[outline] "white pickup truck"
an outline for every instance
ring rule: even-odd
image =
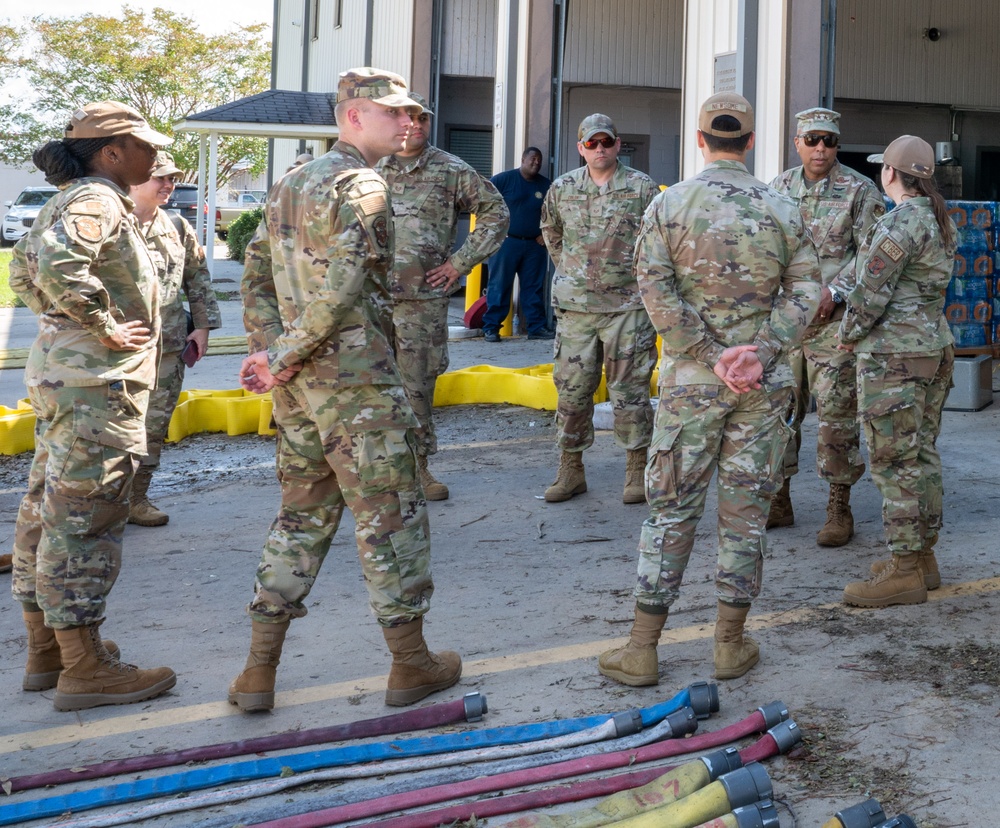
[[[229,224],[245,212],[262,206],[266,193],[262,191],[255,191],[251,192],[241,192],[235,195],[237,200],[216,205],[216,211],[215,230],[220,239],[226,240]]]

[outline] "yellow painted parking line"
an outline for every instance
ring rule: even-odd
[[[241,714],[235,706],[219,701],[166,710],[125,715],[98,722],[68,725],[13,734],[0,739],[0,755],[25,750],[96,739],[179,725],[187,725]],[[541,666],[595,658],[607,648],[625,644],[626,638],[618,638],[525,652],[466,662],[463,667],[463,676],[470,677],[497,674]],[[387,675],[380,675],[276,693],[276,705],[283,708],[347,698],[365,693],[376,693],[384,691]],[[851,609],[838,602],[750,616],[747,627],[752,630],[766,629],[810,620],[833,609]],[[940,587],[928,595],[931,602],[1000,591],[1000,577]],[[682,643],[709,638],[715,629],[711,623],[664,630],[660,644]],[[868,613],[874,610],[856,609],[857,613]]]

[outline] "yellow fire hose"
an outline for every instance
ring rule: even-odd
[[[877,800],[873,798],[838,811],[833,818],[824,823],[823,828],[873,828],[882,824],[887,818]]]
[[[732,812],[703,823],[695,828],[780,828],[777,811],[771,799],[734,809]]]

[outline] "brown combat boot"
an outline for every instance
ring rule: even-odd
[[[918,559],[917,564],[924,581],[927,591],[937,590],[941,585],[941,578],[933,547],[929,551],[916,553]],[[877,561],[871,565],[870,570],[873,575],[879,575],[892,561]]]
[[[720,600],[718,604],[718,613],[715,631],[714,656],[715,678],[721,680],[737,678],[748,672],[759,661],[759,646],[753,638],[744,634],[745,623],[751,605],[737,605],[726,603]]]
[[[647,448],[627,450],[626,467],[626,475],[623,493],[623,503],[627,504],[646,503],[644,474],[647,460]]]
[[[614,648],[601,654],[599,658],[599,673],[627,686],[646,686],[657,685],[659,676],[657,645],[668,615],[667,610],[660,614],[648,613],[636,607],[635,618],[628,642],[624,647]]]
[[[12,554],[5,554],[0,556],[0,573],[11,571],[12,567]]]
[[[147,494],[153,472],[152,468],[148,466],[140,466],[135,475],[129,497],[129,513],[127,523],[148,527],[167,525],[170,516],[160,510],[148,500]]]
[[[853,606],[871,608],[879,608],[899,604],[919,604],[927,601],[927,589],[919,567],[918,553],[911,553],[906,555],[893,555],[882,570],[867,581],[860,581],[849,583],[843,592],[843,603]]]
[[[428,460],[427,456],[421,455],[417,455],[418,465],[418,472],[419,478],[426,501],[442,501],[449,499],[449,488],[434,478],[428,468]]]
[[[31,692],[49,690],[56,686],[63,666],[59,647],[53,630],[45,625],[43,612],[39,610],[33,611],[23,610],[23,616],[28,638],[28,659],[22,683],[23,690]],[[119,647],[111,640],[103,640],[101,644],[111,658],[118,659],[120,655]]]
[[[785,478],[782,487],[773,497],[770,506],[766,529],[771,529],[792,526],[794,522],[794,516],[792,504],[790,497],[790,478]]]
[[[242,712],[253,712],[271,710],[274,706],[274,691],[276,679],[276,672],[290,620],[277,623],[267,623],[255,620],[252,623],[252,634],[250,650],[243,670],[230,686],[228,693],[228,702],[237,705]]]
[[[847,544],[854,535],[854,525],[853,516],[849,503],[851,486],[843,484],[831,484],[827,509],[827,518],[826,522],[817,535],[817,545],[827,547],[839,547]]]
[[[412,704],[435,692],[453,686],[461,678],[462,662],[458,653],[451,651],[442,651],[436,654],[429,651],[422,633],[422,616],[411,622],[393,627],[381,627],[384,637],[393,658],[385,699],[386,704],[392,706],[404,706]]]
[[[55,708],[62,711],[87,709],[103,705],[116,705],[138,702],[157,696],[173,687],[176,682],[176,674],[170,669],[165,667],[143,670],[112,657],[101,643],[98,624],[54,630],[64,668],[58,679],[53,701]]]
[[[587,491],[582,452],[576,452],[562,451],[556,481],[544,492],[544,499],[548,502],[562,502]]]

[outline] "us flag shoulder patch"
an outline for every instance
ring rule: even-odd
[[[898,262],[903,258],[904,252],[902,248],[890,239],[887,238],[881,242],[878,249],[885,253],[893,262]]]

